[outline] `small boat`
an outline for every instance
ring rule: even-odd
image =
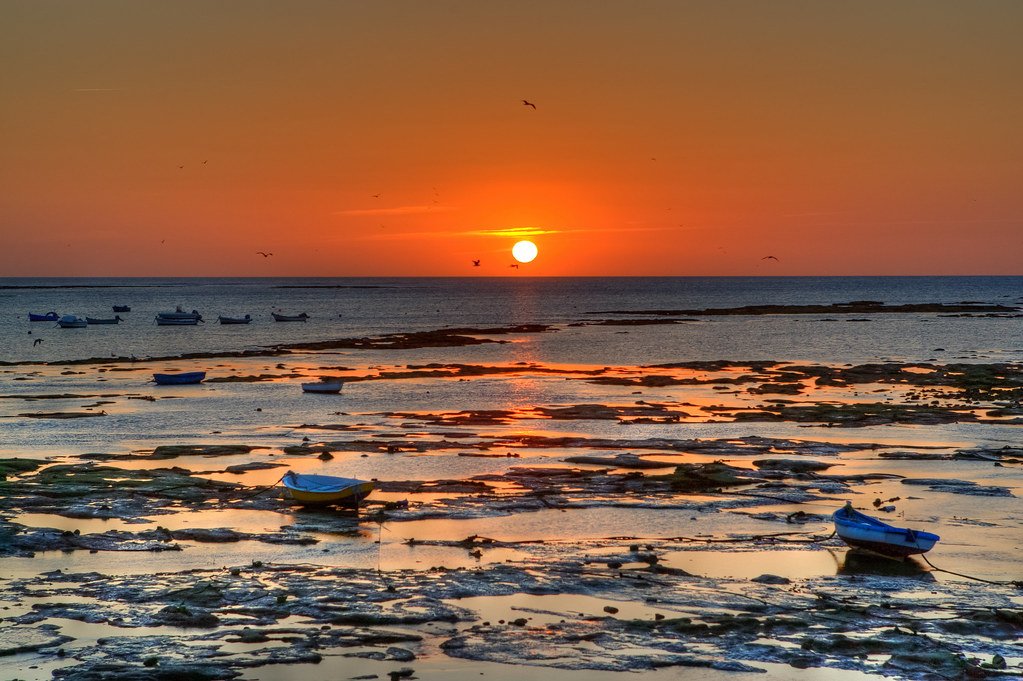
[[[195,325],[204,320],[198,318],[191,317],[187,318],[169,318],[156,315],[155,320],[157,325],[166,326]]]
[[[276,313],[272,313],[274,320],[278,322],[304,322],[311,317],[305,312],[297,315],[287,315]]]
[[[207,372],[199,371],[189,372],[167,374],[157,373],[153,374],[153,380],[159,385],[180,385],[201,383],[205,378]]]
[[[250,315],[247,314],[243,317],[231,317],[219,316],[218,319],[219,323],[223,325],[230,324],[246,324],[251,323],[252,319]]]
[[[64,315],[57,320],[57,323],[60,328],[86,328],[88,324],[87,320],[73,315]]]
[[[343,385],[343,380],[339,378],[323,377],[318,382],[302,383],[301,385],[303,392],[314,393],[328,393],[335,394],[341,392]]]
[[[116,313],[123,312],[130,312],[131,310],[130,306],[124,306],[114,305],[112,310]]]
[[[304,505],[336,505],[356,508],[361,500],[368,496],[374,489],[376,483],[357,479],[315,474],[299,474],[289,470],[282,479],[283,484],[292,499]]]
[[[58,321],[60,316],[55,312],[51,311],[51,312],[45,314],[41,314],[29,313],[29,320],[33,322],[48,321]]]
[[[930,550],[940,538],[938,535],[923,531],[895,527],[856,511],[848,501],[845,506],[833,514],[837,535],[850,546],[867,549],[886,556],[901,558],[916,554],[923,554]]]
[[[113,318],[94,318],[86,317],[87,323],[91,325],[96,324],[116,324],[119,322],[124,321],[118,314]]]
[[[179,304],[173,312],[158,312],[156,317],[159,324],[161,319],[172,323],[175,321],[191,322],[193,324],[203,321],[201,314],[194,310],[186,313]]]

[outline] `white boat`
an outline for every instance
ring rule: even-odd
[[[184,318],[176,318],[162,317],[158,314],[155,319],[157,325],[171,326],[172,325],[176,326],[181,325],[196,325],[201,321],[201,318],[190,317]]]
[[[73,315],[64,315],[57,320],[57,323],[60,328],[86,328],[88,324],[87,320]]]
[[[334,505],[352,507],[357,507],[359,502],[372,492],[375,486],[374,482],[326,475],[301,474],[290,471],[281,479],[292,499],[306,505]]]
[[[280,322],[305,322],[311,317],[306,313],[304,312],[297,315],[288,315],[272,312],[271,314],[275,321]]]
[[[157,319],[166,319],[170,320],[179,319],[193,319],[197,321],[203,321],[201,314],[195,310],[186,313],[180,305],[172,312],[162,311],[157,313]]]
[[[336,394],[341,392],[344,382],[341,378],[323,377],[318,382],[302,383],[301,385],[303,392],[313,393]]]
[[[249,324],[252,320],[251,315],[247,314],[243,317],[237,317],[219,316],[218,320],[221,325],[242,324]]]

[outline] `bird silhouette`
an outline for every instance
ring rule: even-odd
[[[265,258],[272,256],[274,254],[260,251],[256,253],[260,255],[261,255]]]
[[[479,259],[475,259],[473,260],[472,260],[474,268],[475,267],[479,267],[480,265],[481,260]]]
[[[515,268],[517,269],[521,266],[517,263],[509,265],[510,268]]]
[[[778,261],[780,260],[776,257],[772,255],[768,255],[770,256],[765,256],[761,259],[763,260],[772,259],[776,261]]]
[[[532,107],[535,111],[537,107],[532,103],[527,100],[523,99],[522,102],[524,106]]]
[[[44,339],[40,338],[36,338],[33,343],[33,346],[36,346],[42,343],[43,343]]]
[[[372,194],[372,198],[378,198],[382,195],[378,194],[374,194],[373,196]]]

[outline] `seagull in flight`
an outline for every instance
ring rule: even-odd
[[[474,267],[479,267],[480,265],[481,260],[479,259],[473,259],[472,262]]]
[[[40,338],[36,338],[33,343],[33,346],[36,346],[42,343],[43,343],[44,339]]]
[[[272,256],[274,254],[260,251],[256,253],[260,255],[261,255],[265,258]]]
[[[518,269],[521,266],[517,263],[509,265],[509,267]]]
[[[762,260],[765,260],[772,259],[776,261],[779,261],[779,259],[773,255],[763,256]]]
[[[537,109],[536,105],[532,103],[527,100],[523,99],[522,102],[524,106],[532,107],[535,111]]]

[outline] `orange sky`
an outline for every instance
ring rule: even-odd
[[[146,2],[0,0],[0,276],[199,276],[1023,274],[1023,2],[938,0],[855,2],[583,0],[382,2],[241,0]],[[525,232],[541,249],[535,262],[512,270],[510,247]]]

